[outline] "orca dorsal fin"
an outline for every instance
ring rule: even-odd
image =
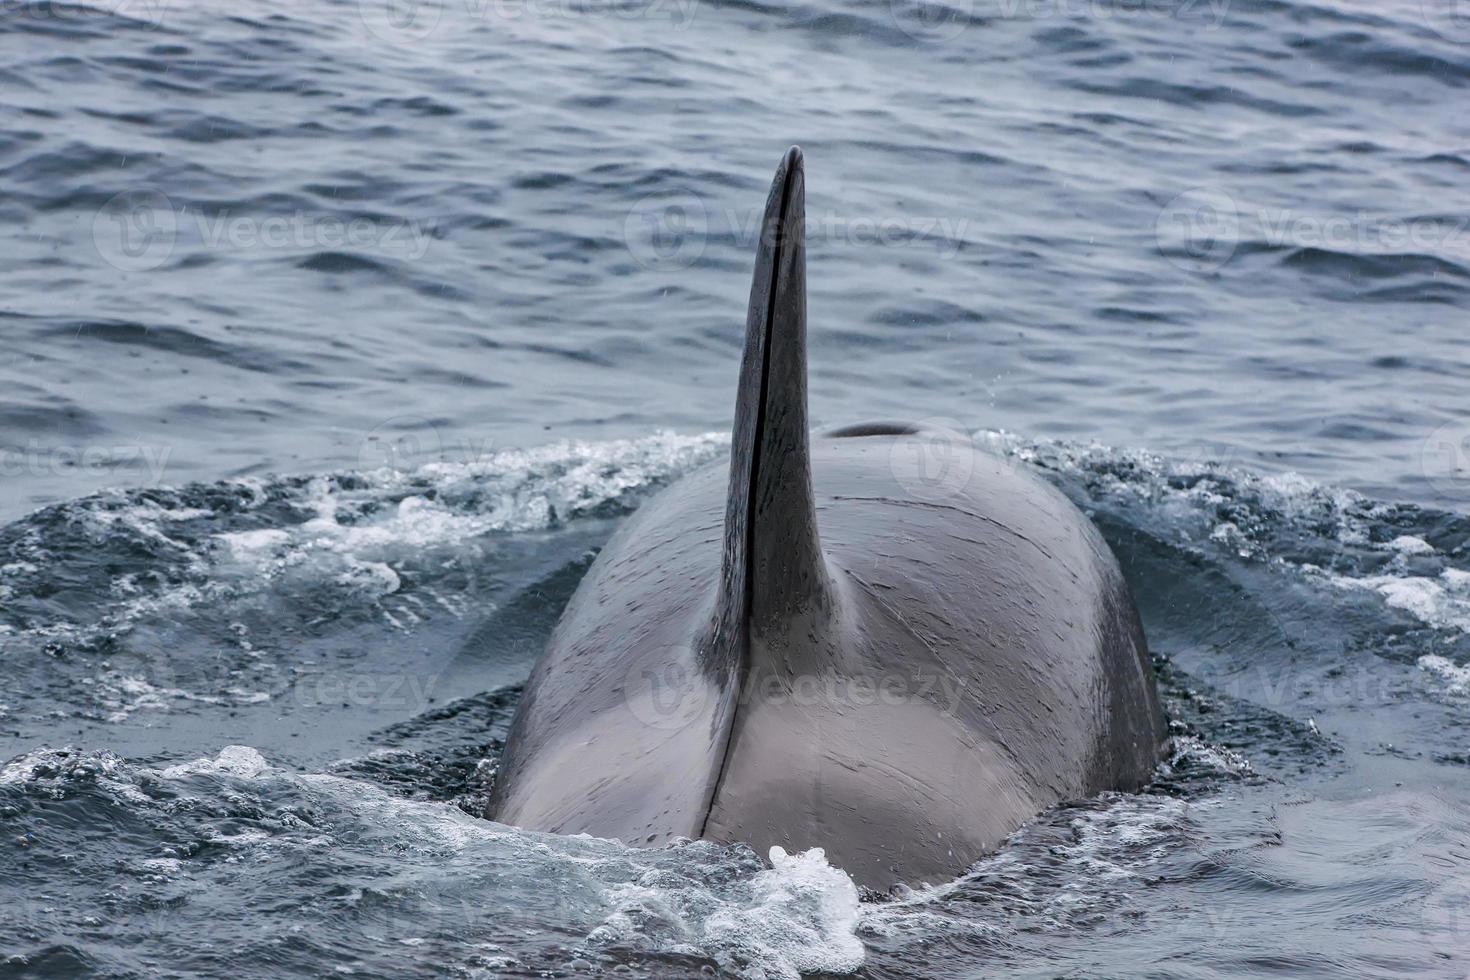
[[[738,612],[745,628],[759,630],[785,621],[824,596],[828,587],[815,518],[807,411],[805,229],[804,170],[801,149],[789,148],[776,172],[766,204],[753,275],[732,442],[730,480],[726,515],[721,606],[728,612]]]

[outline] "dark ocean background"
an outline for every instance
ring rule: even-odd
[[[466,0],[218,3],[121,0],[86,6],[0,2],[0,977],[796,977],[1466,976],[1470,960],[1470,10],[1440,1],[1004,0],[768,4],[754,0]],[[476,818],[529,666],[590,559],[620,518],[677,475],[726,451],[756,226],[772,169],[791,142],[806,150],[812,421],[923,418],[1042,471],[1096,519],[1130,577],[1160,669],[1175,745],[1147,792],[1085,800],[1043,815],[959,881],[880,901],[815,852],[781,857],[697,841],[656,851],[511,830]]]

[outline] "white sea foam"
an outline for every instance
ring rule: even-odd
[[[490,454],[466,463],[432,463],[414,470],[385,469],[301,478],[245,479],[203,488],[162,489],[174,505],[113,490],[66,504],[69,526],[83,531],[89,555],[117,547],[133,557],[140,548],[153,553],[146,570],[119,575],[97,588],[97,601],[74,618],[32,621],[20,629],[3,626],[4,638],[85,647],[126,634],[142,621],[180,621],[200,610],[226,609],[272,591],[287,596],[306,590],[333,590],[340,606],[366,608],[397,629],[409,631],[431,614],[461,616],[468,607],[460,595],[436,588],[433,571],[489,534],[543,530],[587,514],[632,506],[638,493],[715,457],[729,441],[725,435],[660,433],[643,438],[600,442],[567,442]],[[123,721],[139,712],[165,711],[188,702],[254,704],[272,697],[271,663],[253,663],[249,677],[220,670],[213,685],[175,670],[166,650],[135,651],[123,644],[120,654],[78,682],[106,720]],[[0,599],[42,590],[56,558],[37,543],[27,559],[7,562],[0,570]],[[230,502],[218,512],[193,504],[207,494]],[[242,635],[236,645],[258,662],[261,658]],[[405,572],[413,574],[414,588],[404,590]]]
[[[1323,485],[1297,474],[1259,475],[1211,461],[1176,461],[1144,451],[1043,440],[1028,441],[1003,432],[980,432],[975,438],[1002,452],[1064,476],[1084,480],[1089,496],[1149,508],[1148,523],[1155,534],[1173,532],[1179,543],[1196,547],[1206,541],[1245,559],[1266,561],[1338,590],[1369,593],[1433,629],[1444,631],[1447,643],[1470,633],[1470,571],[1442,564],[1448,559],[1422,534],[1401,533],[1388,540],[1373,541],[1377,530],[1417,518],[1416,508],[1373,502],[1354,491]],[[1463,694],[1470,689],[1470,670],[1435,652],[1420,658],[1419,666],[1446,684],[1445,694]],[[1337,549],[1330,568],[1297,558],[1273,555],[1273,539],[1286,540],[1294,552],[1306,542],[1308,550]],[[1367,557],[1372,575],[1351,572],[1355,557],[1386,552],[1393,556],[1386,565]]]
[[[713,457],[728,438],[714,433],[691,436],[663,432],[644,438],[597,443],[563,442],[530,449],[501,451],[466,463],[434,462],[408,473],[386,468],[359,474],[348,480],[334,474],[308,480],[297,502],[313,516],[291,527],[225,533],[218,538],[235,560],[270,569],[308,552],[334,553],[371,561],[389,552],[451,544],[486,533],[538,530],[589,512],[628,493],[661,482]]]
[[[1436,654],[1428,654],[1418,657],[1417,664],[1421,669],[1434,675],[1446,684],[1446,693],[1456,696],[1470,695],[1470,666],[1459,666],[1447,658]]]
[[[1430,627],[1470,633],[1470,573],[1455,568],[1446,568],[1438,576],[1429,577],[1406,574],[1383,574],[1360,577],[1345,575],[1325,575],[1326,581],[1338,588],[1376,592],[1391,607],[1405,611]]]
[[[617,946],[710,956],[727,973],[757,980],[794,980],[809,972],[847,973],[860,967],[866,952],[856,933],[860,915],[858,890],[846,873],[830,865],[820,847],[793,855],[776,846],[770,852],[771,867],[732,881],[689,874],[664,866],[649,866],[633,879],[603,888],[601,898],[611,909],[587,937],[589,948]],[[691,842],[690,849],[709,849],[706,842]]]
[[[1092,496],[1148,506],[1162,529],[1168,528],[1182,543],[1212,541],[1245,558],[1270,559],[1265,537],[1294,523],[1319,534],[1326,527],[1338,544],[1358,546],[1368,543],[1377,508],[1356,491],[1325,485],[1297,473],[1257,474],[1210,459],[1177,459],[1144,450],[1043,439],[1027,439],[999,430],[981,430],[973,435],[977,444],[1052,472],[1084,479]]]
[[[252,827],[210,839],[238,850],[342,846],[332,839],[412,858],[429,858],[436,869],[495,867],[497,887],[513,894],[517,888],[557,888],[574,898],[561,914],[584,917],[587,953],[611,947],[709,958],[729,974],[759,980],[796,980],[806,972],[847,973],[861,966],[866,951],[856,933],[861,915],[857,888],[847,874],[829,864],[820,848],[792,855],[773,847],[769,867],[762,867],[746,849],[731,849],[706,841],[688,841],[649,851],[615,841],[530,833],[471,817],[451,805],[402,799],[364,782],[329,774],[300,774],[274,767],[254,747],[226,746],[214,755],[152,771],[136,770],[109,756],[124,782],[145,775],[171,781],[227,779],[233,786],[219,791],[235,799],[255,782],[276,808],[293,794],[304,795],[314,815],[309,839],[298,840]],[[40,758],[28,768],[22,759],[0,772],[0,781],[25,779],[31,771],[55,763]],[[141,805],[158,805],[139,795]]]
[[[259,776],[269,768],[265,759],[256,749],[246,746],[232,745],[223,747],[214,758],[203,757],[190,762],[167,767],[159,772],[162,777],[168,779],[179,779],[202,775],[223,775],[246,778]]]
[[[86,685],[92,690],[98,704],[107,710],[107,720],[115,722],[122,721],[135,712],[142,710],[168,710],[174,702],[185,701],[213,704],[221,703],[223,699],[209,695],[197,693],[173,686],[160,686],[142,677],[107,669]]]
[[[306,513],[306,519],[286,526],[220,532],[210,555],[212,579],[228,581],[234,590],[257,588],[288,575],[305,575],[317,581],[329,581],[369,602],[400,592],[402,564],[421,561],[430,549],[462,547],[482,535],[542,530],[591,512],[675,476],[715,456],[728,439],[719,434],[687,435],[660,433],[645,438],[594,443],[564,442],[523,450],[506,450],[462,463],[434,462],[408,472],[387,468],[360,473],[323,475],[306,481],[288,497],[297,511]],[[423,617],[411,597],[382,607],[382,615],[395,627],[408,630]],[[454,613],[454,602],[440,598],[435,605]]]
[[[1058,846],[1057,851],[1079,870],[1084,870],[1096,878],[1136,881],[1143,879],[1145,870],[1176,846],[1181,836],[1180,828],[1190,803],[1181,798],[1165,796],[1121,797],[1115,805],[1084,811],[1071,821],[1074,842]]]
[[[980,860],[963,876],[951,882],[910,891],[895,900],[863,905],[859,935],[889,938],[915,937],[922,942],[933,942],[939,937],[971,936],[993,941],[1014,934],[1022,918],[1027,931],[1046,931],[1124,904],[1130,891],[1148,880],[1157,868],[1189,840],[1189,809],[1200,805],[1169,795],[1112,793],[1078,807],[1067,807],[1044,814],[1012,835],[996,853]],[[986,901],[951,901],[955,896],[985,894]]]
[[[1206,768],[1224,775],[1246,775],[1255,771],[1251,763],[1245,756],[1230,749],[1209,743],[1191,735],[1176,735],[1173,739],[1169,758],[1160,763],[1160,770],[1166,774],[1183,765],[1189,765]]]
[[[1394,551],[1402,555],[1426,555],[1435,553],[1435,548],[1421,537],[1410,535],[1400,535],[1383,545],[1385,549]]]
[[[224,533],[217,535],[218,540],[226,544],[237,557],[245,559],[283,547],[291,542],[289,533],[279,528],[264,528],[246,531]]]
[[[704,947],[713,949],[719,962],[737,967],[745,976],[794,980],[809,972],[844,973],[854,971],[864,963],[864,946],[855,933],[860,919],[858,890],[849,876],[828,864],[821,847],[791,855],[777,845],[770,850],[771,869],[758,873],[750,883],[748,903],[725,905],[704,921],[702,933]]]

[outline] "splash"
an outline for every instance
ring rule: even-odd
[[[187,944],[200,916],[215,917],[217,908],[248,902],[254,910],[242,957],[260,956],[257,966],[304,941],[319,962],[370,975],[406,975],[424,954],[450,974],[490,966],[559,972],[598,959],[682,957],[743,977],[793,980],[808,972],[848,973],[863,963],[857,888],[817,850],[791,855],[774,849],[769,868],[747,848],[686,840],[652,851],[598,838],[535,834],[470,817],[452,805],[404,799],[352,778],[280,768],[249,746],[225,746],[217,754],[154,769],[104,753],[47,749],[22,756],[0,769],[0,821],[26,819],[31,827],[49,807],[72,808],[75,818],[43,824],[33,858],[80,865],[96,886],[80,904],[98,904],[97,920],[119,917],[118,898],[146,905],[161,942]],[[546,948],[527,942],[514,924],[530,913],[540,928],[588,937],[574,949]],[[129,948],[99,943],[94,955],[127,961]],[[24,925],[41,932],[60,927],[40,916]],[[189,902],[157,905],[160,895],[193,895]]]
[[[458,618],[485,607],[471,601],[476,570],[493,565],[493,552],[507,535],[560,530],[579,520],[623,515],[667,481],[719,455],[726,436],[659,433],[643,438],[596,443],[568,442],[489,454],[464,463],[434,462],[409,471],[390,468],[130,491],[111,491],[43,509],[0,530],[0,645],[12,665],[31,663],[40,675],[24,687],[32,693],[65,686],[65,702],[87,704],[87,714],[116,724],[138,715],[208,704],[243,706],[269,700],[291,684],[297,664],[287,652],[272,651],[249,624],[377,623],[404,634],[435,616]]]

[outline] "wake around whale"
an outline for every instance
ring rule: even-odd
[[[601,551],[570,601],[525,687],[492,790],[487,817],[529,829],[617,838],[643,846],[696,837],[792,850],[819,846],[860,884],[878,889],[954,878],[1043,808],[1107,790],[1137,788],[1148,780],[1165,742],[1164,722],[1137,612],[1116,560],[1096,529],[1061,493],[1016,465],[957,441],[944,442],[942,466],[933,465],[933,434],[916,425],[877,421],[810,436],[807,423],[804,166],[794,146],[777,169],[765,211],[754,273],[730,457],[689,474],[635,511]]]

